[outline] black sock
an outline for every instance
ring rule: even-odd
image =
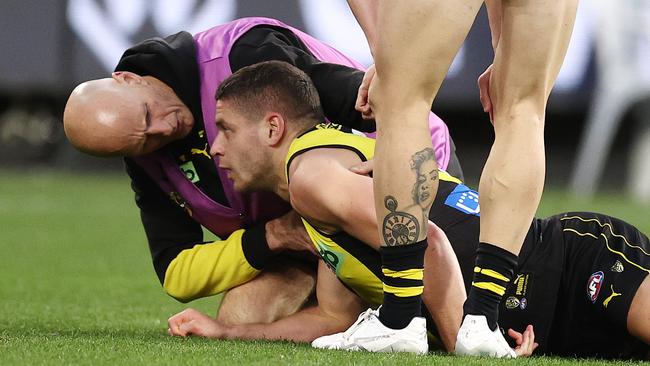
[[[414,244],[397,246],[381,247],[380,252],[382,260],[382,266],[384,290],[384,299],[379,315],[379,320],[386,326],[393,329],[401,329],[406,327],[414,317],[421,316],[421,296],[423,289],[423,271],[424,255],[427,245],[426,239]]]
[[[497,329],[497,324],[499,309],[499,304],[511,279],[512,279],[517,263],[518,257],[512,253],[499,247],[486,243],[479,243],[477,251],[476,263],[472,285],[469,292],[468,297],[464,305],[464,315],[470,314],[475,315],[485,315],[489,326],[491,330]]]

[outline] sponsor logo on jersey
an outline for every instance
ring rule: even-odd
[[[622,294],[623,293],[618,293],[614,291],[613,285],[610,285],[611,293],[611,295],[606,298],[603,302],[603,306],[607,309],[608,305],[612,299],[618,296],[621,296]]]
[[[191,148],[190,152],[192,156],[193,155],[196,155],[203,156],[209,159],[213,159],[212,158],[208,151],[208,144],[206,143],[203,149],[195,148]]]
[[[521,298],[519,307],[521,310],[525,310],[527,307],[527,299],[525,298]]]
[[[506,297],[505,305],[506,309],[513,310],[519,309],[524,311],[527,307],[528,303],[526,298],[525,297],[519,298],[515,296],[511,296],[507,298]]]
[[[323,122],[318,124],[314,127],[317,129],[329,129],[342,130],[343,126],[342,125],[330,122]]]
[[[470,215],[480,216],[480,212],[479,197],[477,192],[462,184],[458,184],[455,188],[446,198],[445,203],[448,206]]]
[[[601,270],[592,274],[589,279],[587,283],[587,294],[592,303],[595,303],[600,291],[602,284],[604,281],[604,274]]]
[[[621,273],[624,271],[624,267],[622,263],[618,260],[616,260],[616,262],[612,265],[611,270],[612,272]]]
[[[197,172],[195,167],[192,161],[189,161],[179,166],[181,167],[180,168],[185,175],[187,179],[194,183],[198,182],[200,179]]]
[[[520,301],[517,297],[513,296],[511,296],[506,299],[505,306],[506,308],[511,310],[519,307],[521,302]]]
[[[513,282],[516,287],[515,288],[515,295],[520,296],[527,296],[525,295],[529,292],[530,284],[530,280],[531,276],[530,273],[519,273]]]
[[[334,273],[338,275],[340,267],[343,261],[343,256],[340,256],[339,254],[329,250],[327,245],[318,241],[317,245],[320,257],[323,259],[326,264]]]

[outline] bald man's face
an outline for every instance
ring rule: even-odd
[[[191,112],[180,100],[171,88],[155,78],[143,77],[127,72],[116,72],[111,78],[92,81],[82,84],[74,90],[67,103],[64,118],[65,131],[70,141],[80,150],[96,155],[109,155],[136,156],[152,152],[171,142],[186,137],[192,129],[194,122]]]

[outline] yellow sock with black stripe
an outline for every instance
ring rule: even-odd
[[[464,314],[481,315],[486,316],[488,326],[493,330],[497,329],[497,324],[500,302],[514,274],[518,257],[512,253],[499,247],[486,243],[479,243],[475,265],[472,285],[469,292],[468,297],[464,305]]]
[[[414,317],[421,316],[421,295],[423,291],[423,269],[424,255],[427,245],[426,239],[411,245],[392,246],[380,248],[382,263],[384,297],[382,306],[379,312],[379,320],[386,326],[393,329],[401,329],[407,326]]]

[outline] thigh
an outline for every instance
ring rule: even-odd
[[[502,0],[502,19],[501,34],[495,55],[490,83],[490,94],[493,100],[495,114],[500,112],[508,113],[507,108],[520,101],[531,98],[537,109],[544,108],[547,100],[565,56],[573,27],[578,0]]]
[[[254,279],[228,291],[224,296],[216,319],[226,324],[268,323],[294,313],[300,309],[307,303],[315,288],[316,278],[316,266],[296,259],[284,257],[265,269]]]
[[[453,59],[464,40],[482,4],[482,0],[409,0],[408,4],[402,1],[383,0],[379,1],[378,19],[379,30],[377,37],[377,43],[374,57],[378,77],[386,88],[386,92],[407,99],[413,98],[412,92],[420,93],[424,92],[432,98],[444,78]]]

